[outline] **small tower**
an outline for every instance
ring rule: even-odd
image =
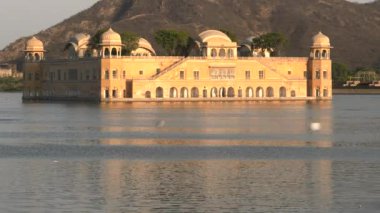
[[[112,30],[112,28],[109,28],[109,30],[102,34],[101,39],[101,45],[100,43],[101,49],[100,56],[104,58],[112,58],[119,57],[121,56],[122,48],[122,43],[121,36],[117,33]]]
[[[37,37],[33,37],[27,41],[24,51],[25,55],[25,61],[28,62],[38,62],[44,60],[44,54],[45,52],[43,42],[36,38]]]
[[[313,37],[313,43],[311,47],[310,55],[308,65],[308,96],[317,98],[322,99],[332,99],[332,62],[330,58],[330,53],[332,48],[333,48],[330,44],[330,39],[325,35],[321,32]]]

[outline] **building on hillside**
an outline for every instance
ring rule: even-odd
[[[43,42],[34,37],[28,41],[25,48],[24,81],[24,88],[23,99],[28,100],[82,100],[105,101],[194,101],[217,100],[285,100],[332,99],[332,83],[330,51],[331,47],[329,38],[321,33],[314,35],[309,57],[241,57],[242,46],[233,41],[224,33],[214,30],[208,30],[200,34],[196,43],[197,49],[193,51],[197,56],[181,57],[158,56],[148,41],[144,39],[139,39],[139,47],[129,56],[122,56],[122,49],[123,45],[119,34],[110,29],[101,36],[101,41],[98,49],[91,49],[89,44],[90,36],[85,34],[78,34],[71,39],[66,46],[68,53],[66,59],[45,60],[45,51]]]

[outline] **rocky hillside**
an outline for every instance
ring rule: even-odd
[[[206,29],[225,29],[236,33],[241,40],[249,36],[267,32],[283,32],[289,39],[289,44],[284,54],[295,56],[307,56],[312,35],[321,30],[330,37],[335,48],[333,52],[333,60],[353,66],[380,66],[380,0],[370,4],[358,4],[350,3],[344,0],[190,0],[101,0],[92,7],[36,35],[45,42],[50,57],[57,57],[62,53],[65,42],[75,33],[82,32],[93,34],[99,29],[111,26],[118,31],[133,31],[150,40],[156,48],[151,35],[154,31],[164,28],[169,28],[185,30],[194,36]],[[19,51],[23,49],[26,38],[21,38],[12,43],[0,52],[0,61],[8,61],[21,57]]]

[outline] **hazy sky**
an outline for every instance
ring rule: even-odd
[[[0,12],[1,16],[0,21],[0,49],[2,49],[11,42],[23,36],[27,36],[38,33],[40,31],[48,28],[53,25],[58,23],[71,16],[93,5],[98,0],[1,0]],[[352,0],[350,1],[367,2],[372,0]]]

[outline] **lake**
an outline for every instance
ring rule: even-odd
[[[20,93],[0,93],[0,212],[377,212],[380,208],[380,96],[372,95],[357,96],[353,95],[335,96],[333,102],[218,102],[196,103],[76,103],[64,102],[54,103],[22,102]],[[320,130],[312,131],[309,126],[313,123],[320,123]]]

